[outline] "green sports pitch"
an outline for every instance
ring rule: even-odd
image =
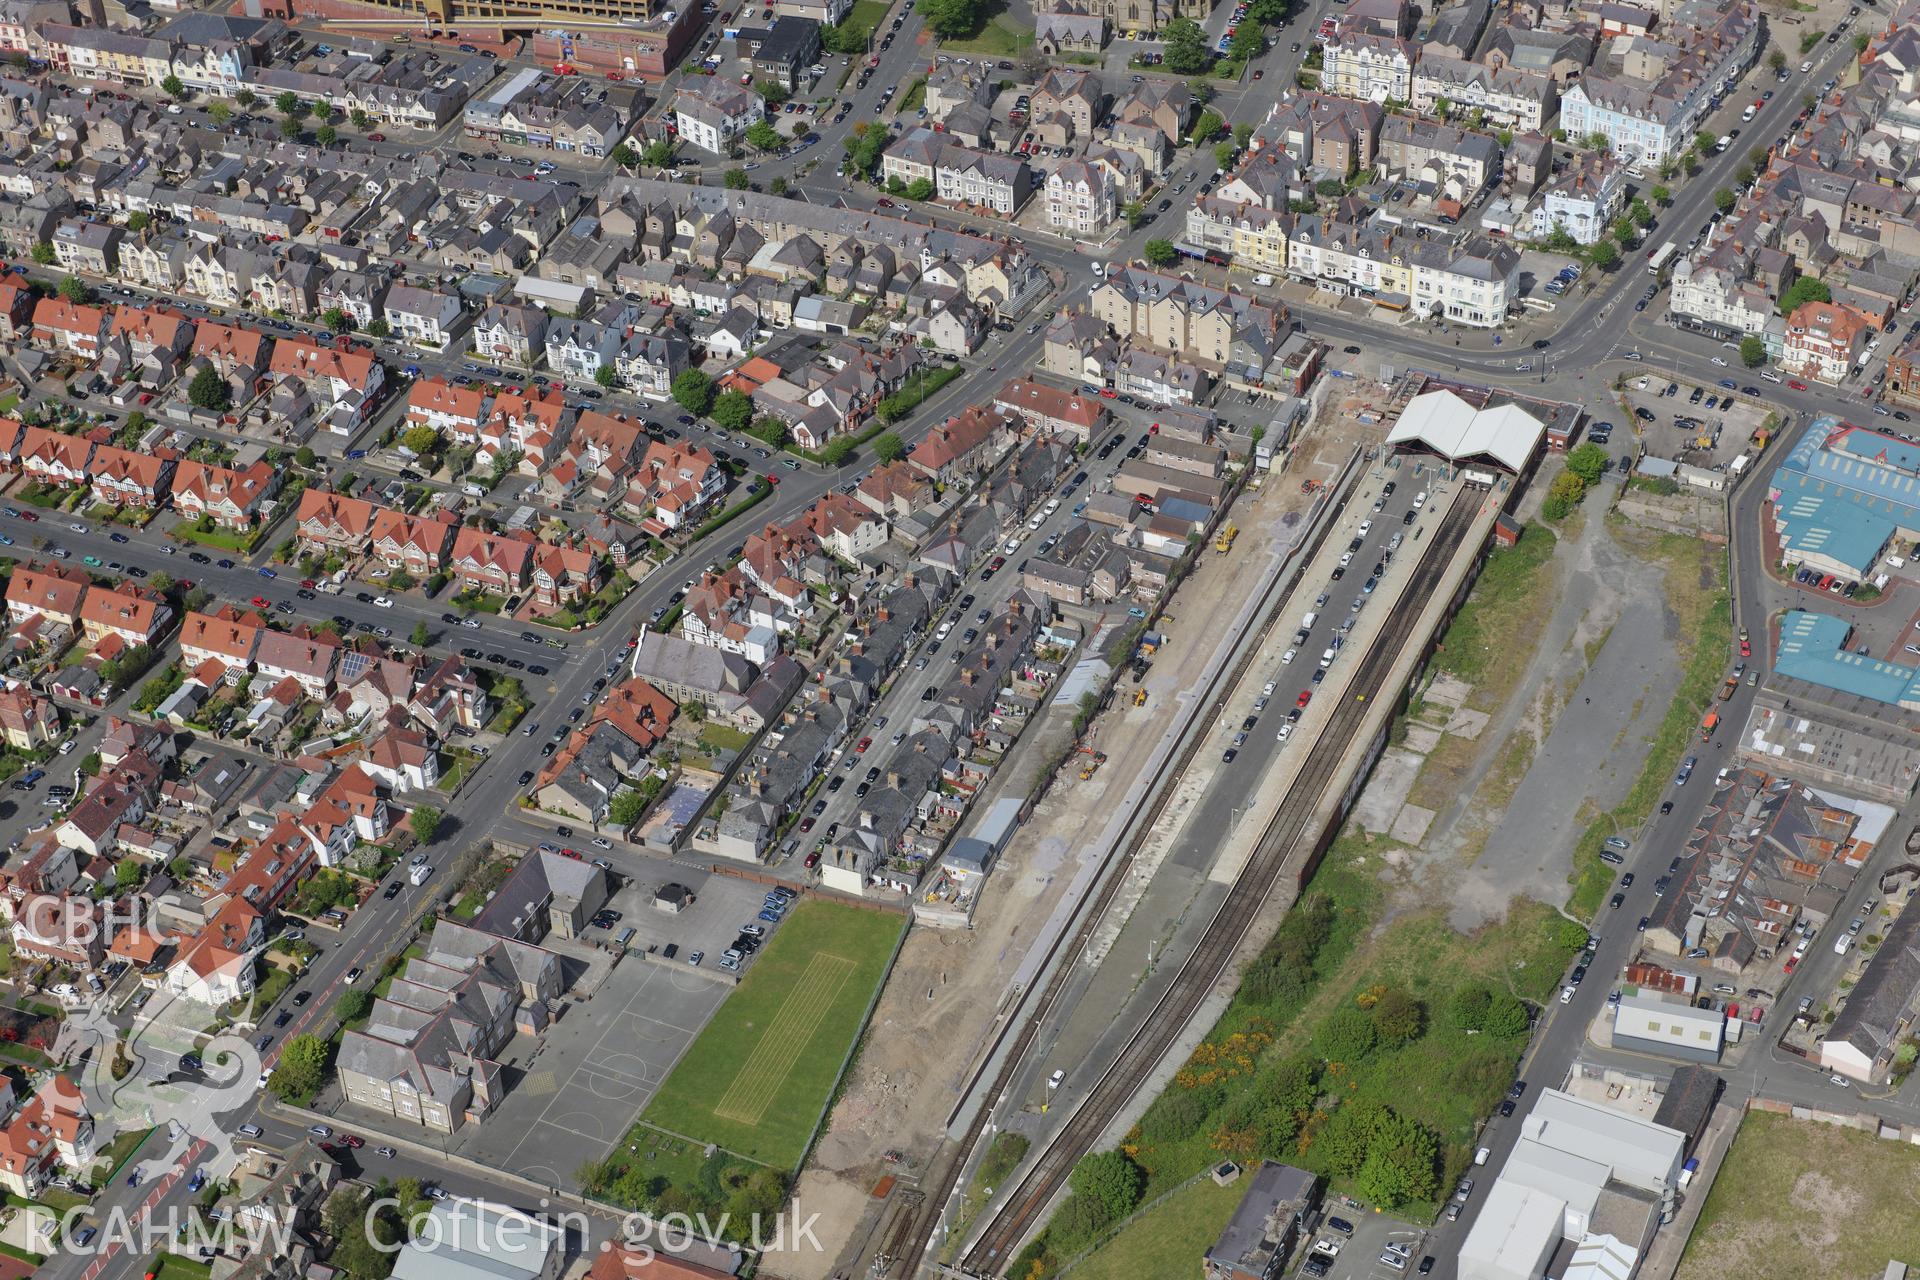
[[[745,978],[694,1041],[640,1117],[643,1123],[726,1148],[734,1153],[780,1169],[795,1168],[856,1037],[906,920],[900,915],[816,899],[799,903],[748,967]]]

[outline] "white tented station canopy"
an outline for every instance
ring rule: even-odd
[[[1422,448],[1458,463],[1480,460],[1495,463],[1514,473],[1523,472],[1539,446],[1546,429],[1544,422],[1512,403],[1479,409],[1451,390],[1434,390],[1411,398],[1386,438],[1391,446]]]

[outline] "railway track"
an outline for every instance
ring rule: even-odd
[[[914,1275],[927,1251],[947,1200],[992,1116],[995,1100],[1005,1096],[1030,1047],[1072,975],[1073,964],[1061,963],[1024,1018],[984,1103],[976,1107],[964,1136],[950,1145],[951,1158],[930,1168],[923,1211],[914,1219],[912,1232],[890,1233],[884,1276]],[[1043,974],[1063,949],[1068,957],[1080,956],[1125,878],[1126,871],[1173,795],[1173,788],[1163,788],[1116,856],[1114,867],[1097,880],[1094,898],[1081,910],[1076,927],[1057,936],[1038,972]],[[1334,527],[1331,518],[1299,548],[1293,567],[1276,575],[1251,618],[1258,619],[1260,638],[1245,646],[1239,658],[1223,667],[1208,690],[1206,716],[1216,716],[1263,644],[1277,616],[1273,608],[1285,599]],[[950,1129],[1017,1024],[1010,1021],[997,1035],[946,1120]],[[1167,769],[1174,776],[1187,767],[1207,735],[1196,731]],[[1351,472],[1345,471],[1333,487],[1337,492],[1352,480]]]
[[[1478,503],[1458,500],[1429,542],[1390,619],[1368,649],[1342,701],[1313,742],[1306,763],[1201,938],[1146,1019],[1027,1171],[962,1260],[961,1269],[972,1276],[991,1276],[1003,1270],[1072,1171],[1174,1044],[1220,977],[1264,903],[1278,875],[1302,842],[1319,837],[1310,822],[1346,751],[1383,688],[1423,610],[1476,516]]]

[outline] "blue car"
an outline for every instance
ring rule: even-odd
[[[363,458],[367,455],[365,450],[351,450],[346,453],[345,457],[349,460],[355,460]]]
[[[196,1170],[189,1182],[188,1187],[189,1193],[196,1193],[207,1183],[207,1174],[204,1168]]]
[[[773,911],[764,909],[758,913],[758,919],[767,923],[776,924],[781,921],[781,916]]]
[[[413,379],[417,379],[421,373],[420,367],[416,364],[409,364],[404,371],[406,377]]]
[[[277,572],[269,567],[262,567],[257,570],[259,576],[269,579],[273,579],[277,577]]]
[[[126,1184],[130,1187],[139,1186],[141,1175],[139,1169],[136,1168],[127,1175]]]

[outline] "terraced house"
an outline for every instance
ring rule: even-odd
[[[1413,69],[1418,57],[1418,47],[1406,39],[1360,31],[1338,35],[1321,46],[1324,60],[1320,83],[1324,91],[1338,96],[1382,104],[1389,99],[1405,102],[1411,98]]]
[[[1123,338],[1131,337],[1135,344],[1155,348],[1218,370],[1235,365],[1263,370],[1288,328],[1284,313],[1248,297],[1131,266],[1111,275],[1090,294],[1090,312]]]

